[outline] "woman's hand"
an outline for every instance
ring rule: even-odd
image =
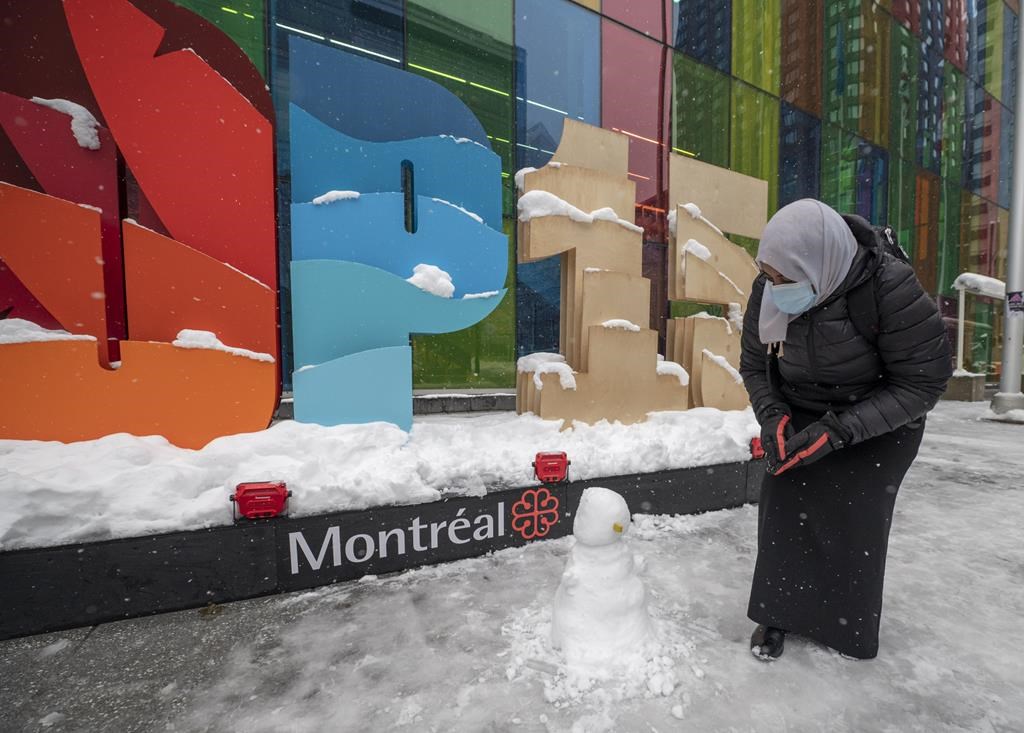
[[[789,452],[789,442],[797,431],[792,427],[790,413],[779,410],[772,413],[761,425],[761,442],[770,472],[773,468],[781,465],[785,460]]]
[[[826,414],[820,419],[786,441],[788,456],[779,464],[773,465],[769,460],[768,471],[777,476],[793,468],[812,464],[844,446],[849,439],[848,434],[832,412]]]

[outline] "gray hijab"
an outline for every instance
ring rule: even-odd
[[[835,292],[849,272],[857,251],[857,243],[849,227],[838,213],[822,202],[812,199],[802,199],[780,209],[770,220],[763,231],[757,254],[758,262],[769,265],[787,278],[796,282],[810,281],[816,292],[815,306],[820,304]],[[785,341],[789,323],[797,317],[780,311],[771,298],[770,288],[766,287],[762,298],[759,325],[760,341],[765,344]]]

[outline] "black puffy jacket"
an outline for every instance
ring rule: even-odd
[[[741,370],[755,413],[761,423],[772,411],[794,408],[816,413],[834,412],[849,434],[849,445],[890,432],[925,415],[941,396],[952,373],[951,347],[936,303],[923,290],[911,267],[881,250],[872,229],[847,220],[860,244],[848,277],[830,298],[791,322],[775,370],[769,348],[760,342],[758,324],[766,277],[760,274],[754,281],[745,314],[742,339]],[[874,278],[879,332],[874,344],[860,334],[849,314],[847,293],[870,278]]]

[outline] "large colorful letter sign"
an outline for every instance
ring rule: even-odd
[[[292,175],[292,310],[296,369],[293,380],[296,420],[326,424],[389,421],[409,430],[412,419],[411,333],[447,333],[466,328],[485,318],[501,301],[507,269],[507,239],[501,230],[501,160],[490,149],[479,122],[455,95],[427,79],[293,36],[290,49],[292,103],[289,116]]]
[[[196,448],[221,435],[265,428],[278,399],[276,284],[272,104],[259,74],[237,46],[209,23],[166,0],[37,0],[29,4],[1,0],[0,48],[5,48],[4,91],[0,92],[0,331],[0,438],[78,440],[119,432],[162,435],[178,445]]]

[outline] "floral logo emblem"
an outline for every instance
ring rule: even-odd
[[[559,500],[546,488],[524,490],[519,500],[514,503],[511,510],[512,514],[512,528],[525,540],[531,540],[545,537],[552,526],[558,523],[560,518],[559,511]]]

